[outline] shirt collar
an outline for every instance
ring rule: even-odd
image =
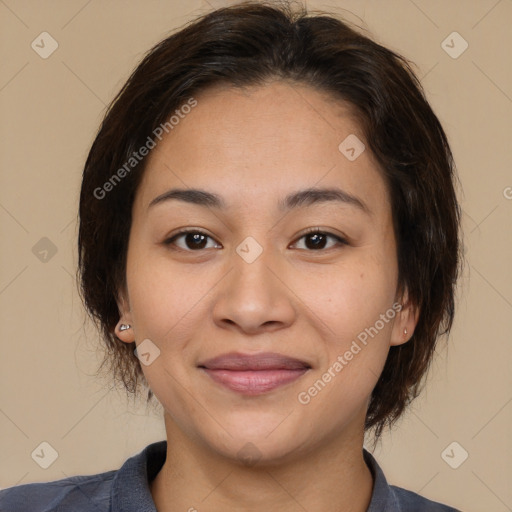
[[[149,484],[156,476],[162,467],[166,459],[167,441],[163,440],[149,445],[138,454],[128,459],[119,470],[114,478],[112,485],[111,498],[111,508],[112,512],[157,512],[151,493]]]
[[[111,498],[112,512],[157,512],[151,493],[149,484],[156,476],[162,467],[166,459],[167,441],[163,440],[149,445],[138,454],[128,459],[117,472],[112,484]],[[372,474],[374,482],[372,496],[367,512],[401,512],[401,508],[392,489],[388,484],[382,470],[374,458],[367,450],[363,448],[363,457]]]
[[[372,496],[367,512],[402,512],[402,509],[392,489],[389,485],[382,470],[375,459],[370,452],[363,448],[363,457],[372,474],[374,482]]]

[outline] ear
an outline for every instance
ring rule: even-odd
[[[403,344],[410,340],[413,334],[419,318],[419,308],[409,300],[407,288],[402,295],[397,297],[396,302],[401,306],[395,318],[391,334],[390,345],[395,346]]]
[[[116,299],[120,318],[115,328],[115,335],[122,341],[126,343],[131,343],[135,341],[135,335],[132,315],[126,288],[121,288],[118,292]],[[130,326],[130,329],[120,330],[122,324]]]

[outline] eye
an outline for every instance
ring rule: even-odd
[[[164,241],[164,245],[176,245],[179,249],[191,252],[209,248],[213,248],[207,246],[207,239],[214,240],[206,233],[197,229],[190,229],[181,231]],[[323,231],[319,228],[311,228],[306,233],[301,236],[298,240],[306,239],[306,249],[317,251],[331,248],[336,245],[348,245],[348,242],[343,238],[328,232]],[[330,247],[326,247],[326,243],[328,239],[334,240],[335,244]],[[181,238],[184,242],[184,246],[177,243]]]
[[[213,239],[203,231],[195,229],[188,230],[184,230],[176,234],[170,238],[164,241],[164,245],[177,245],[180,250],[190,251],[201,250],[206,248],[206,241],[209,237],[212,241]],[[176,244],[176,241],[181,238],[183,238],[185,247]]]
[[[325,245],[327,240],[330,239],[334,240],[339,245],[348,245],[348,242],[344,239],[338,236],[328,232],[321,231],[321,228],[311,228],[303,235],[297,240],[305,239],[310,241],[310,243],[306,243],[306,249],[311,249],[315,251],[326,249]],[[332,245],[331,247],[327,247],[327,249],[334,247]]]

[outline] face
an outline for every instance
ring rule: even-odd
[[[298,456],[335,441],[361,436],[369,398],[382,370],[390,347],[408,341],[415,324],[403,297],[397,296],[397,261],[389,195],[381,174],[348,107],[306,86],[274,82],[269,85],[243,90],[220,86],[196,96],[197,104],[152,151],[134,202],[127,262],[127,288],[119,302],[121,322],[130,324],[133,329],[115,333],[125,342],[135,341],[147,364],[141,365],[150,388],[164,407],[166,420],[187,437],[224,456],[235,458],[251,443],[261,459],[276,461]],[[215,369],[202,367],[208,360],[229,353],[250,356],[272,352],[274,356],[263,359],[267,366],[255,369],[256,360],[236,372],[225,360]],[[170,189],[198,189],[216,196],[218,204],[202,195],[161,198]],[[311,193],[288,199],[308,189],[336,189],[336,193]],[[295,366],[282,357],[300,361]]]

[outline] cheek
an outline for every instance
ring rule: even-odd
[[[395,270],[389,265],[384,265],[385,258],[376,258],[369,250],[367,254],[355,253],[339,264],[330,266],[326,269],[310,273],[308,278],[297,281],[298,294],[321,321],[326,336],[336,345],[344,346],[348,340],[354,338],[365,329],[373,325],[393,304],[395,288]],[[382,331],[388,331],[388,325]]]
[[[208,281],[194,279],[194,274],[172,262],[158,251],[142,250],[130,254],[127,263],[127,276],[132,318],[136,328],[135,334],[137,346],[148,338],[158,349],[158,356],[148,365],[141,363],[141,368],[149,387],[163,405],[173,404],[169,410],[187,411],[190,405],[185,398],[189,395],[181,393],[182,386],[189,378],[186,372],[187,362],[192,359],[189,354],[191,334],[198,325],[198,315],[202,316],[200,299],[208,292]]]
[[[359,252],[356,257],[348,259],[334,271],[330,269],[323,275],[315,275],[316,279],[310,278],[302,290],[307,296],[317,330],[321,330],[321,335],[324,339],[322,363],[314,379],[307,383],[308,388],[301,390],[315,402],[314,409],[318,414],[323,414],[322,409],[326,404],[337,405],[349,415],[353,413],[366,402],[378,379],[386,360],[389,349],[389,342],[395,311],[391,308],[394,302],[395,276],[394,267],[382,263],[393,260],[375,256],[376,250],[369,250],[365,253]],[[315,393],[323,396],[312,399]]]
[[[389,341],[395,312],[392,308],[392,297],[384,291],[384,287],[377,291],[375,281],[365,281],[360,277],[354,281],[354,287],[348,287],[344,280],[344,292],[331,300],[325,299],[326,308],[318,310],[318,314],[323,321],[315,325],[325,324],[329,328],[324,330],[323,356],[321,365],[301,390],[302,394],[297,397],[301,404],[310,401],[310,411],[322,418],[326,425],[335,424],[340,421],[347,422],[356,415],[362,413],[383,369],[389,350]],[[332,410],[339,410],[339,417],[333,417]]]
[[[213,286],[215,280],[201,272],[201,279],[197,278],[198,273],[196,268],[173,261],[170,257],[166,257],[165,248],[152,248],[135,250],[129,257],[127,263],[127,276],[129,292],[134,320],[137,325],[149,329],[156,338],[161,338],[171,331],[178,327],[182,320],[189,314],[193,315],[196,309],[200,308],[200,299],[206,295]]]

